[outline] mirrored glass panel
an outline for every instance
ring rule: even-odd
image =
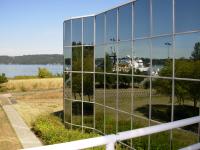
[[[64,60],[64,71],[70,71],[71,69],[72,54],[72,48],[70,47],[65,47],[63,48]]]
[[[132,72],[133,63],[132,56],[132,42],[120,42],[118,46],[118,69],[117,69],[120,75],[121,74],[130,74],[131,76]]]
[[[82,47],[72,47],[72,71],[82,71]]]
[[[64,22],[64,44],[63,42],[64,46],[70,46],[71,44],[71,20],[68,20]]]
[[[171,111],[172,105],[171,107],[172,101],[172,80],[156,78],[152,78],[152,88],[151,92],[152,96],[151,105],[151,116],[152,122],[151,120],[151,125],[155,125],[157,124],[156,121],[163,122],[161,123],[170,122],[171,120]]]
[[[83,76],[83,100],[85,101],[89,101],[89,102],[93,101],[94,93],[94,77],[92,73],[84,73]]]
[[[150,41],[148,40],[136,40],[133,44],[133,64],[134,74],[139,75],[149,75],[150,73]]]
[[[72,22],[72,44],[73,46],[78,45],[82,45],[82,19],[73,19]]]
[[[80,73],[72,73],[72,98],[75,100],[82,100],[82,74]]]
[[[96,46],[95,49],[95,71],[98,72],[104,72],[104,59],[105,53],[104,52],[105,46]]]
[[[94,103],[86,102],[84,102],[83,105],[83,125],[89,127],[93,128],[94,126]]]
[[[104,106],[96,104],[95,107],[95,129],[99,130],[101,133],[104,133]]]
[[[165,37],[153,38],[152,41],[152,70],[151,75],[154,76],[161,76],[172,77],[173,63],[173,55],[172,57],[173,49],[172,51],[173,47],[172,37],[167,36]]]
[[[86,45],[93,45],[94,43],[94,17],[85,17],[87,18],[83,18],[83,44]]]
[[[197,97],[199,97],[200,82],[195,81],[175,80],[175,92],[174,115],[174,120],[179,120],[188,118],[196,116],[200,115],[199,114],[199,102],[197,101]],[[191,145],[198,142],[198,124],[195,124],[187,126],[181,128],[180,130],[176,129],[173,130],[173,143],[176,147],[176,149],[178,149],[182,147],[187,147],[185,146]],[[177,138],[180,137],[180,136],[184,138],[184,139]]]
[[[117,111],[112,109],[106,108],[105,109],[105,133],[107,134],[111,134],[116,133],[116,123],[117,125],[116,119]]]
[[[119,16],[118,14],[119,20],[119,28],[118,26],[119,30],[118,28],[119,39],[117,40],[121,41],[126,40],[131,40],[132,38],[132,3],[119,7]]]
[[[97,15],[95,19],[97,20],[95,20],[96,22],[95,26],[96,25],[95,31],[96,29],[95,33],[96,37],[95,35],[95,41],[96,43],[94,44],[99,45],[104,43],[105,33],[105,14],[104,13],[102,14]]]
[[[72,101],[72,123],[76,125],[80,125],[78,126],[82,125],[82,101]]]
[[[133,102],[132,95],[133,97],[132,92],[133,92],[132,85],[132,76],[130,75],[124,76],[126,75],[119,75],[118,78],[118,89],[119,87],[118,92],[118,107],[119,109],[127,112],[131,114],[132,110],[132,100]]]
[[[65,85],[64,90],[64,94],[65,98],[67,98],[71,99],[72,97],[72,87],[71,82],[72,84],[71,76],[71,72],[65,72],[64,75],[64,87]]]
[[[135,4],[134,7],[134,19],[135,17],[134,21],[135,25],[134,23],[134,37],[137,38],[144,37],[148,37],[150,34],[150,1],[148,0],[139,0],[134,3]]]
[[[114,10],[107,11],[106,14],[106,43],[112,43],[117,41],[117,9],[112,9]]]
[[[105,87],[106,85],[105,94],[105,105],[113,108],[116,108],[117,94],[117,76],[115,75],[106,74],[105,76],[106,78],[106,83]]]
[[[195,33],[191,34],[188,34],[176,36],[175,39],[176,46],[175,47],[175,76],[181,78],[187,78],[200,79],[200,39],[200,33]]]
[[[132,129],[136,129],[149,126],[149,110],[150,92],[150,79],[136,76],[133,76],[133,109],[132,121],[133,119],[132,125]],[[132,139],[134,149],[148,149],[148,136],[145,136],[141,137]]]
[[[117,71],[117,45],[111,44],[107,45],[106,44],[105,51],[105,60],[106,66],[105,64],[106,69],[105,67],[106,72],[111,73],[116,73]]]
[[[94,69],[94,47],[92,46],[84,46],[83,49],[83,71],[93,71]]]
[[[71,117],[72,113],[71,115],[72,109],[72,101],[64,99],[66,100],[64,100],[65,106],[64,104],[65,108],[64,114],[65,112],[64,116],[65,114],[65,122],[71,123]]]
[[[200,21],[199,17],[200,11],[199,7],[200,5],[200,1],[198,0],[189,0],[191,1],[185,0],[175,0],[175,28],[176,32],[183,32],[195,30],[199,30],[200,28]]]
[[[153,29],[152,34],[154,35],[167,34],[171,34],[172,32],[173,23],[172,22],[172,0],[165,0],[161,2],[160,0],[152,0],[152,22],[153,26],[152,31]]]
[[[97,74],[96,72],[95,77],[95,103],[98,103],[104,105],[104,74]]]
[[[150,79],[148,78],[146,78],[134,76],[133,79],[134,79],[133,83],[133,98],[134,116],[135,117],[134,119],[137,126],[137,123],[144,122],[144,126],[146,126],[146,124],[148,124],[149,113],[149,109],[150,91]],[[141,124],[140,126],[142,127],[143,125]],[[139,127],[138,125],[137,127]]]

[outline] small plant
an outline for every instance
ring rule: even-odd
[[[8,80],[5,74],[3,73],[1,74],[0,75],[0,84],[8,82]]]

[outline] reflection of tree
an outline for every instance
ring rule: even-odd
[[[187,78],[200,79],[200,53],[199,55],[200,49],[200,42],[196,43],[194,47],[194,51],[192,52],[192,56],[191,56],[194,60],[194,61],[186,59],[180,59],[175,61],[175,73],[176,77],[183,78]],[[187,100],[191,99],[193,102],[195,107],[197,106],[197,102],[200,101],[200,91],[199,93],[200,86],[200,82],[176,80],[175,85],[175,94],[178,101],[179,105],[184,104],[184,101]],[[155,87],[157,91],[157,92],[168,95],[171,95],[171,80],[156,79],[154,82]],[[164,66],[161,70],[159,74],[159,75],[166,76],[171,76],[172,74],[172,60],[169,60],[168,62],[167,60]]]
[[[191,57],[195,60],[200,60],[200,42],[196,42],[198,43],[195,43],[194,50],[191,55]]]

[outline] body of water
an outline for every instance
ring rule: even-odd
[[[0,64],[0,74],[5,72],[6,76],[11,78],[17,76],[34,76],[38,74],[38,68],[46,68],[51,72],[54,74],[60,73],[59,74],[63,72],[63,65],[49,65],[51,64],[47,65],[26,65],[10,64]]]

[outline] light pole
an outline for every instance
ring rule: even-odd
[[[169,60],[170,51],[169,53],[170,49],[170,46],[173,45],[169,42],[165,42],[167,43],[163,43],[167,46],[168,50],[168,58]]]

